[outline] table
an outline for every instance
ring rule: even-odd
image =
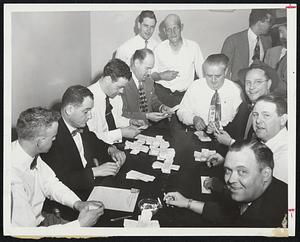
[[[176,116],[173,116],[171,120],[165,119],[143,131],[142,134],[151,136],[162,135],[165,140],[169,141],[171,147],[176,150],[176,155],[173,164],[180,165],[179,171],[171,171],[171,174],[163,174],[160,169],[152,169],[152,163],[157,160],[155,156],[151,156],[142,152],[137,155],[131,155],[129,150],[125,150],[127,158],[125,163],[115,177],[107,177],[99,181],[98,185],[110,186],[129,189],[134,188],[140,189],[140,193],[137,202],[144,198],[152,198],[156,199],[158,197],[162,200],[164,192],[177,191],[181,193],[185,196],[192,199],[204,201],[217,199],[214,195],[208,194],[201,194],[201,176],[212,176],[223,177],[223,168],[208,168],[204,163],[194,162],[194,150],[201,151],[202,148],[215,149],[216,142],[201,142],[194,133],[193,128],[186,126],[179,122]],[[213,226],[202,219],[200,215],[184,208],[169,207],[165,206],[155,214],[152,219],[159,221],[161,227],[198,227]],[[106,210],[104,214],[100,218],[96,226],[107,227],[123,227],[123,220],[111,222],[109,219],[128,215],[132,215],[135,221],[140,213],[137,203],[134,212],[132,213],[118,211]],[[126,173],[131,170],[136,170],[156,177],[153,182],[145,182],[136,180],[126,179]],[[124,148],[124,143],[121,147]]]

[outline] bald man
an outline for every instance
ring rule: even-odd
[[[186,39],[182,37],[183,24],[182,24],[179,16],[174,14],[169,14],[165,19],[163,23],[164,25],[163,30],[167,38],[167,39],[159,44],[154,50],[155,58],[155,65],[152,72],[152,78],[156,81],[155,86],[155,91],[159,99],[165,104],[170,107],[172,107],[180,103],[185,92],[195,78],[195,70],[198,78],[202,78],[202,65],[204,61],[199,45],[194,41]]]

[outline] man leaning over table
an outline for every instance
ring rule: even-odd
[[[110,144],[122,141],[122,137],[129,138],[133,138],[140,133],[138,126],[142,126],[146,123],[142,120],[125,118],[122,114],[123,104],[121,96],[128,81],[131,77],[130,69],[124,61],[117,59],[113,59],[106,64],[104,68],[102,77],[95,83],[89,86],[88,89],[93,93],[94,99],[94,106],[91,111],[91,117],[87,123],[89,130],[95,133],[98,138]]]
[[[154,50],[155,58],[155,65],[153,69],[152,77],[155,82],[155,90],[158,97],[166,106],[173,107],[180,103],[184,94],[187,89],[195,79],[195,70],[198,78],[202,78],[202,66],[204,59],[198,44],[194,41],[186,39],[182,37],[183,24],[182,24],[179,16],[174,14],[169,14],[165,19],[163,23],[164,24],[163,29],[167,39],[159,44]]]
[[[76,85],[68,88],[63,95],[61,107],[61,117],[58,122],[58,130],[56,138],[49,152],[42,156],[45,161],[54,171],[59,179],[67,186],[74,191],[77,195],[83,199],[87,199],[95,184],[96,177],[105,177],[117,174],[120,168],[124,163],[126,158],[125,153],[120,151],[114,145],[109,145],[96,137],[94,133],[89,130],[86,124],[91,117],[91,110],[94,104],[94,100],[92,92],[86,87],[80,85]]]
[[[287,223],[288,200],[287,185],[273,176],[273,172],[274,164],[272,151],[264,144],[256,140],[250,142],[246,141],[236,142],[231,146],[225,160],[224,167],[225,172],[224,178],[228,192],[229,198],[220,200],[215,202],[211,201],[204,202],[186,198],[178,192],[170,192],[166,194],[165,199],[167,204],[173,205],[179,207],[187,208],[202,215],[202,218],[210,222],[214,225],[223,226],[246,227],[286,227]]]
[[[90,226],[94,225],[102,214],[104,208],[102,202],[82,202],[75,193],[59,181],[52,169],[42,160],[39,154],[47,152],[51,147],[52,143],[56,136],[58,127],[58,114],[46,109],[40,107],[36,107],[25,110],[21,113],[17,122],[17,128],[18,140],[12,142],[12,162],[11,185],[11,194],[12,204],[11,213],[12,226],[31,227],[51,225],[62,223],[66,226],[78,227],[81,226]],[[70,222],[57,218],[54,214],[47,214],[41,211],[46,197],[65,205],[80,211],[79,217],[76,221]],[[95,209],[90,210],[91,206],[95,206]]]
[[[240,86],[225,78],[225,74],[228,62],[228,58],[223,54],[213,54],[208,57],[203,64],[203,68],[205,77],[194,81],[187,90],[179,106],[177,113],[177,115],[180,121],[187,125],[193,125],[196,130],[206,130],[208,123],[212,122],[216,125],[220,124],[223,126],[227,125],[236,115],[238,108],[242,101]]]
[[[149,49],[153,51],[156,46],[157,46],[158,42],[153,37],[153,33],[155,29],[157,21],[156,17],[153,11],[147,10],[143,10],[138,17],[138,34],[121,45],[117,50],[116,54],[116,58],[123,60],[128,66],[130,66],[131,58],[136,50],[140,49],[145,48]]]
[[[132,58],[131,68],[132,72],[132,77],[127,84],[124,89],[124,93],[122,94],[123,104],[123,116],[130,118],[141,119],[145,121],[149,121],[156,122],[167,117],[173,113],[170,108],[162,103],[158,98],[155,93],[153,84],[153,80],[150,75],[151,70],[154,64],[154,56],[152,51],[148,49],[139,49],[141,50],[136,50]]]

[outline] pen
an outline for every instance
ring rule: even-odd
[[[128,216],[124,216],[110,219],[111,222],[120,220],[125,219],[132,217],[132,215],[126,215]]]

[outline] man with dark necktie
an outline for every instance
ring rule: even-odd
[[[87,128],[87,122],[91,117],[91,110],[94,105],[94,97],[90,90],[80,85],[68,87],[62,98],[61,109],[61,119],[58,121],[59,125],[56,139],[52,147],[48,153],[42,156],[46,162],[55,172],[58,178],[78,195],[85,200],[93,188],[95,183],[95,178],[116,175],[126,159],[125,153],[118,150],[115,146],[111,146],[96,137],[96,135]]]
[[[97,82],[89,86],[88,89],[93,93],[94,99],[94,106],[91,111],[92,117],[88,120],[87,124],[90,130],[96,134],[98,138],[110,144],[122,141],[122,138],[133,138],[140,133],[139,126],[146,125],[143,120],[125,117],[122,112],[123,104],[121,96],[128,81],[131,77],[130,69],[124,61],[117,59],[113,59],[104,66],[102,77]]]

